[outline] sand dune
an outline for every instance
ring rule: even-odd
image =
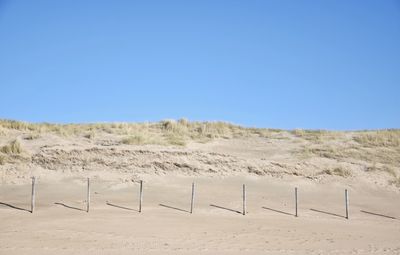
[[[1,162],[0,211],[0,254],[199,254],[400,254],[400,195],[398,183],[400,156],[398,131],[331,132],[325,131],[293,131],[249,129],[228,125],[194,123],[177,122],[134,126],[105,124],[89,130],[90,125],[64,126],[22,123],[5,121],[0,127]],[[31,176],[37,176],[36,205],[34,213],[30,213]],[[86,177],[91,179],[91,201],[90,212],[86,213]],[[143,212],[139,214],[139,180],[144,180]],[[247,215],[242,215],[242,184],[246,184],[247,198]],[[294,187],[299,189],[299,217],[294,217]],[[349,219],[345,219],[344,189],[349,191],[350,202]],[[192,182],[196,183],[194,214],[189,214]],[[203,127],[205,134],[198,135],[198,127]]]

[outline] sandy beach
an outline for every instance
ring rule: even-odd
[[[58,1],[0,0],[0,255],[307,255],[400,255],[400,0],[284,1]]]
[[[400,250],[399,242],[400,230],[398,194],[378,189],[372,189],[358,183],[339,183],[318,185],[296,178],[280,180],[256,177],[196,178],[170,176],[166,177],[149,178],[145,181],[142,213],[138,213],[139,187],[137,183],[119,183],[96,181],[92,183],[92,192],[90,212],[86,212],[86,188],[84,179],[70,179],[55,183],[37,182],[37,203],[34,213],[30,214],[30,185],[2,185],[1,190],[1,202],[9,205],[2,204],[0,212],[2,230],[0,236],[1,254],[133,254],[324,254],[398,254]],[[241,183],[246,183],[248,198],[246,215],[242,215]],[[350,205],[349,220],[344,218],[345,210],[343,187],[349,187]],[[193,214],[189,214],[190,206],[191,183],[194,179],[197,187]],[[294,217],[294,186],[299,187],[299,217]],[[396,217],[396,219],[389,218],[382,215]]]
[[[96,135],[89,140],[86,136],[85,126],[79,126],[79,133],[61,135],[56,132],[3,128],[2,151],[0,198],[0,254],[224,254],[400,254],[400,193],[396,182],[397,174],[398,146],[391,133],[349,132],[336,133],[316,131],[308,133],[297,131],[274,131],[250,130],[237,127],[242,135],[232,136],[232,130],[225,131],[225,138],[214,138],[202,143],[186,137],[186,145],[123,143],[125,135],[101,131],[103,127],[93,131]],[[35,210],[31,213],[31,176],[36,176]],[[143,180],[143,196],[142,213],[139,212],[139,180]],[[87,199],[87,178],[90,178],[90,211],[86,213]],[[349,197],[349,219],[345,219],[346,213],[345,192],[347,188]],[[195,182],[194,208],[191,215],[191,186]],[[243,215],[243,185],[246,185],[246,215]],[[295,217],[295,191],[298,187],[298,217]],[[359,139],[372,136],[366,140]]]

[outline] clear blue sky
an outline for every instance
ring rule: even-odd
[[[400,1],[391,0],[355,1],[349,0],[293,1],[230,1],[14,1],[0,0],[0,118],[40,122],[155,121],[163,119],[185,117],[191,120],[222,120],[249,126],[278,128],[357,129],[400,128]]]

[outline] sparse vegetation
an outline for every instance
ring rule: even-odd
[[[34,140],[39,138],[41,136],[38,134],[30,134],[26,135],[23,139],[28,140]]]
[[[341,133],[337,132],[324,130],[309,130],[299,129],[295,129],[290,132],[295,136],[306,140],[309,141],[316,143],[320,143],[324,140],[330,139],[328,140],[333,140],[339,137]]]
[[[398,177],[393,180],[389,181],[389,184],[391,184],[395,186],[400,188],[400,177]]]
[[[301,152],[302,157],[307,158],[313,156],[324,157],[322,158],[336,159],[343,158],[344,156],[343,151],[338,150],[335,148],[329,146],[325,146],[321,148],[319,147],[307,147],[309,146],[305,147],[304,148]]]
[[[166,139],[168,143],[169,144],[173,145],[184,146],[186,145],[186,141],[184,137],[182,136],[177,135],[173,134],[169,135],[168,135]]]
[[[28,134],[25,139],[35,139],[44,133],[52,133],[62,137],[79,136],[89,139],[93,139],[104,134],[112,134],[116,135],[126,143],[141,144],[162,144],[183,145],[190,141],[205,142],[220,138],[225,139],[253,136],[263,137],[271,139],[287,139],[286,131],[277,129],[247,128],[224,122],[191,122],[184,118],[177,121],[173,120],[166,120],[154,123],[104,123],[82,124],[61,124],[39,123],[30,123],[11,120],[0,120],[0,135],[10,130],[18,130]],[[366,131],[355,132],[352,139],[366,149],[378,147],[395,149],[398,154],[400,154],[400,130]],[[289,132],[295,136],[315,144],[322,144],[328,141],[336,140],[344,137],[344,133],[324,130],[312,130],[296,129]],[[306,149],[302,153],[309,156],[316,155],[323,157],[335,159],[342,158],[357,152],[348,148],[343,150],[334,146]],[[375,160],[382,161],[388,159],[383,152],[377,156],[373,156]],[[396,163],[400,162],[400,158],[395,157],[392,163]],[[364,151],[358,157],[368,154]]]
[[[95,132],[93,131],[90,132],[84,135],[85,138],[92,140],[95,138]]]
[[[375,161],[372,165],[367,167],[366,170],[368,172],[375,172],[379,171],[388,173],[390,175],[395,177],[397,176],[396,172],[394,168],[387,165],[377,164]]]
[[[351,176],[351,174],[350,170],[346,169],[342,167],[337,167],[333,169],[327,169],[322,172],[323,174],[334,175],[343,177],[347,177]]]
[[[4,165],[6,162],[6,157],[4,155],[0,154],[0,165]]]
[[[358,133],[353,137],[354,141],[358,142],[361,145],[367,147],[399,147],[400,145],[400,130],[398,129],[392,129],[394,130],[389,130],[369,131],[361,133]]]
[[[135,144],[150,143],[161,144],[184,145],[188,141],[192,140],[200,142],[206,142],[213,139],[222,138],[227,139],[235,137],[246,137],[252,135],[264,137],[269,137],[271,133],[276,132],[280,130],[248,128],[243,127],[224,122],[191,122],[186,119],[181,119],[177,121],[173,120],[166,120],[155,123],[106,123],[84,124],[60,124],[38,123],[29,123],[10,120],[0,120],[0,127],[7,129],[12,129],[26,132],[30,132],[33,139],[42,133],[53,133],[62,137],[75,136],[82,136],[89,139],[93,139],[95,135],[103,133],[119,135],[120,136],[129,136],[125,140],[128,144],[130,139]],[[143,142],[141,139],[134,138],[128,139],[136,136],[145,138]]]
[[[282,144],[292,150],[294,155],[300,156],[305,167],[317,167],[318,174],[345,177],[353,176],[351,170],[354,169],[354,174],[358,173],[359,169],[364,169],[368,172],[380,172],[391,183],[400,187],[400,136],[400,130],[362,131],[341,132],[321,130],[308,130],[298,129],[290,131],[276,129],[248,128],[224,122],[192,122],[185,119],[165,120],[153,123],[109,123],[75,124],[28,123],[9,120],[0,120],[0,135],[2,139],[0,149],[0,165],[11,164],[22,161],[31,162],[30,154],[25,152],[47,146],[46,142],[51,141],[49,147],[56,143],[57,148],[69,138],[68,143],[76,146],[80,145],[79,139],[96,140],[96,146],[114,146],[119,144],[132,145],[146,145],[150,144],[163,145],[184,146],[193,142],[208,142],[214,139],[225,139],[255,137],[267,138],[261,141],[255,141],[257,151],[263,152],[264,143],[269,151],[271,146],[280,146],[278,139],[285,139]],[[249,172],[264,175],[268,169],[249,168]],[[267,153],[262,159],[267,165],[270,160]],[[301,175],[297,165],[292,174]],[[325,167],[323,172],[317,162],[322,162]],[[40,137],[44,138],[37,142],[30,141]],[[343,168],[354,163],[355,168]],[[30,146],[24,149],[21,142]],[[234,147],[239,142],[235,140]],[[55,135],[60,137],[53,140]],[[249,140],[250,145],[254,140]],[[313,169],[311,175],[315,174]]]
[[[0,151],[6,154],[18,154],[22,153],[23,150],[21,145],[18,140],[14,140],[8,145],[6,145],[0,148]]]
[[[136,136],[132,136],[122,139],[121,143],[122,142],[123,144],[134,145],[141,145],[146,143],[146,140],[144,136],[140,135],[134,135]]]
[[[306,159],[312,157],[318,157],[331,159],[338,160],[356,160],[363,161],[374,164],[375,163],[383,164],[393,166],[400,164],[400,147],[367,147],[359,146],[352,144],[339,143],[334,145],[330,144],[322,144],[318,145],[316,144],[304,146],[302,149],[295,152],[300,158]]]

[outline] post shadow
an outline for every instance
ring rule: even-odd
[[[329,212],[315,209],[311,208],[310,210],[312,211],[321,213],[333,216],[342,218],[346,218],[345,216]]]
[[[396,217],[386,215],[372,212],[361,210],[360,211],[360,212],[371,215],[383,217],[385,218],[396,219]]]
[[[212,204],[210,204],[211,207],[215,207],[216,208],[225,210],[236,213],[241,214],[243,214],[243,212],[238,210],[236,210],[229,208],[224,207]]]
[[[30,212],[32,211],[24,208],[23,208],[15,206],[14,205],[2,202],[0,202],[0,207],[1,205],[6,206],[13,209],[24,211]]]
[[[85,211],[84,209],[80,208],[67,205],[63,203],[57,202],[55,203],[54,204],[62,206],[66,208],[72,209],[74,210]]]
[[[278,210],[271,208],[265,207],[261,207],[264,209],[279,213],[292,216],[297,216],[294,214]]]
[[[127,210],[139,212],[139,210],[134,209],[118,205],[111,203],[107,201],[106,204],[106,205],[117,208]]]
[[[183,212],[190,213],[190,211],[175,207],[163,204],[159,204],[159,206],[167,208],[172,209]]]

